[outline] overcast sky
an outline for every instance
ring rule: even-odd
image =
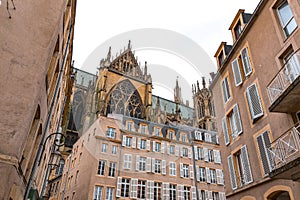
[[[196,0],[192,1],[166,0],[154,0],[150,1],[140,0],[130,0],[126,1],[116,0],[103,1],[95,0],[78,0],[77,5],[75,29],[73,60],[75,60],[75,67],[80,68],[88,66],[83,66],[88,56],[102,43],[119,34],[136,29],[147,28],[160,28],[170,30],[184,35],[192,40],[202,47],[215,64],[213,56],[219,45],[222,41],[226,41],[228,44],[232,44],[231,32],[228,29],[234,17],[239,9],[245,9],[246,12],[252,13],[260,0],[214,0],[204,1]],[[147,59],[148,63],[154,60],[157,65],[160,59],[165,56],[153,54],[150,61],[148,57],[144,59],[145,52],[138,58],[143,61]],[[95,66],[88,67],[89,71],[93,73],[96,71]],[[125,40],[120,46],[114,48],[119,49],[128,44]],[[211,71],[216,71],[216,67],[214,66]],[[105,55],[99,55],[99,60]],[[134,48],[134,37],[132,44]],[[115,51],[111,53],[115,56]],[[163,63],[169,62],[164,60]],[[202,79],[199,76],[198,80]]]

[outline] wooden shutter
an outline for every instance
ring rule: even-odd
[[[180,177],[184,177],[183,167],[183,163],[180,163]]]
[[[146,194],[147,200],[152,200],[154,197],[154,181],[148,180],[147,181],[147,193]]]
[[[209,161],[208,156],[208,149],[207,148],[203,148],[204,160],[204,161],[208,162]]]
[[[131,180],[130,195],[131,198],[137,198],[137,191],[138,183],[138,179],[136,179],[132,178]]]
[[[192,147],[188,147],[188,158],[192,158]]]
[[[198,160],[198,155],[197,146],[194,146],[194,154],[195,160]]]
[[[122,146],[126,146],[126,135],[123,135],[122,140]]]
[[[141,138],[138,138],[137,141],[137,149],[140,149],[141,142]]]
[[[162,183],[163,189],[163,198],[161,199],[165,200],[169,200],[169,183]]]
[[[208,195],[207,196],[208,200],[213,200],[212,191],[208,191],[207,193]]]
[[[128,156],[128,169],[131,169],[132,157],[132,155],[130,153]]]
[[[189,166],[190,170],[190,178],[193,179],[194,179],[194,172],[193,165],[191,165]]]
[[[117,185],[116,196],[117,197],[121,197],[121,193],[122,183],[122,177],[118,177]]]
[[[227,146],[230,142],[230,141],[228,133],[228,128],[227,123],[226,116],[222,118],[222,125],[224,137],[225,143]]]
[[[226,197],[224,192],[219,192],[219,199],[222,200],[226,200]]]
[[[252,69],[250,59],[247,48],[245,48],[241,50],[241,54],[243,67],[245,75],[246,76],[250,75],[252,71]]]
[[[269,174],[271,171],[272,170],[271,165],[270,155],[268,149],[269,148],[271,144],[268,131],[266,131],[260,135],[256,138],[260,154],[260,159],[262,163],[264,172],[265,175]]]
[[[166,175],[166,160],[162,160],[162,174],[165,175]]]
[[[161,153],[165,153],[165,143],[163,141],[161,144]]]
[[[136,157],[136,171],[139,171],[139,164],[140,156],[138,154]]]
[[[228,159],[228,163],[229,171],[230,176],[231,184],[233,190],[237,189],[237,184],[235,170],[232,156],[231,154],[227,159]]]
[[[242,78],[240,70],[239,61],[238,63],[238,58],[236,58],[232,63],[232,69],[234,76],[235,81],[235,85],[237,86],[241,85],[243,81]]]
[[[253,181],[251,169],[250,163],[249,159],[246,145],[244,145],[243,147],[242,145],[241,152],[241,157],[243,169],[244,180],[246,184],[251,183]]]
[[[207,183],[211,183],[210,169],[207,167],[205,168],[206,170]]]
[[[146,147],[147,151],[150,151],[150,140],[147,140],[146,143]]]
[[[167,143],[167,153],[169,156],[170,152],[170,145],[171,144]]]
[[[151,157],[147,157],[146,162],[146,172],[151,172]]]
[[[152,147],[152,151],[155,152],[156,152],[156,141],[153,141]]]
[[[179,146],[177,144],[175,147],[175,155],[178,156],[179,156]]]
[[[183,157],[183,148],[185,147],[181,146],[180,147],[180,156]]]
[[[126,169],[128,169],[128,154],[124,154],[124,164],[123,168]]]
[[[237,135],[239,135],[243,132],[242,127],[241,119],[240,116],[238,104],[235,104],[233,108],[233,113],[236,124],[237,130]]]
[[[252,119],[252,122],[256,121],[255,120],[263,115],[263,111],[261,101],[256,84],[252,84],[247,88],[246,92],[248,103],[248,104],[250,111]]]
[[[152,158],[152,173],[155,173],[155,158]]]
[[[132,148],[136,148],[136,137],[133,137],[132,140]]]
[[[200,167],[198,166],[196,166],[196,176],[198,183],[200,180]]]
[[[214,155],[214,159],[215,163],[221,164],[221,155],[219,150],[213,150]]]
[[[217,183],[218,184],[223,185],[224,183],[223,177],[223,173],[221,169],[216,169]]]
[[[183,192],[184,186],[183,185],[179,185],[177,186],[178,190],[178,200],[183,200],[184,199],[184,195]]]
[[[196,187],[194,186],[193,185],[191,189],[192,191],[192,200],[197,200],[196,191]]]

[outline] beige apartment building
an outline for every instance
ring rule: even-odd
[[[300,108],[299,94],[299,58],[300,36],[299,28],[300,22],[300,2],[296,0],[261,0],[253,14],[244,13],[244,10],[239,10],[229,28],[233,37],[233,45],[222,42],[215,55],[218,65],[218,70],[210,87],[214,96],[216,117],[218,124],[226,187],[226,198],[234,200],[238,199],[247,200],[295,200],[300,198],[299,167],[299,116],[298,112]]]
[[[181,89],[177,79],[174,91],[174,102],[157,96],[152,95],[152,82],[151,75],[147,73],[147,63],[143,66],[138,65],[129,41],[128,47],[115,59],[111,60],[111,49],[106,58],[101,60],[96,85],[93,76],[89,76],[89,88],[76,88],[78,98],[90,103],[82,104],[79,100],[75,105],[87,105],[80,108],[82,112],[79,126],[83,131],[82,135],[73,147],[73,151],[66,160],[62,176],[62,181],[60,189],[53,188],[50,193],[59,195],[59,199],[155,199],[206,199],[221,200],[225,199],[222,162],[219,147],[219,139],[215,121],[213,103],[210,93],[203,78],[201,90],[198,82],[193,88],[194,109],[184,104],[181,95]],[[76,82],[83,81],[82,77],[88,77],[78,70]]]
[[[45,141],[49,135],[63,129],[67,121],[66,115],[68,108],[72,86],[71,68],[72,60],[73,36],[76,0],[60,1],[55,2],[26,0],[24,1],[8,1],[0,5],[0,22],[1,26],[0,33],[0,47],[1,63],[0,72],[1,76],[0,83],[0,135],[1,139],[0,150],[0,199],[34,199],[40,197],[47,180],[46,172],[51,170],[53,165],[50,166],[53,153],[57,153],[57,149],[51,148],[55,137],[50,137]]]

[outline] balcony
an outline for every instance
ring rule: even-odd
[[[285,113],[296,112],[300,109],[300,101],[298,100],[300,96],[300,87],[299,83],[300,79],[300,64],[299,62],[300,50],[298,50],[289,58],[281,69],[269,84],[267,87],[267,91],[270,103],[269,111],[274,112],[281,112]]]
[[[269,148],[269,152],[271,164],[271,171],[269,175],[272,178],[276,178],[287,179],[296,181],[300,181],[300,150],[300,125],[298,124],[297,126],[293,127],[283,134],[273,142]]]

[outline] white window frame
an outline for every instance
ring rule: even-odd
[[[248,86],[246,90],[246,94],[247,98],[248,106],[249,107],[252,120],[253,123],[259,118],[264,115],[262,104],[262,101],[259,93],[258,88],[256,83],[251,84],[253,85]],[[256,114],[253,112],[255,112],[253,107],[253,103],[258,104],[260,111],[261,112]],[[253,87],[255,87],[256,98],[255,96],[251,96],[250,92],[250,88]],[[253,102],[253,100],[257,100],[260,102]],[[257,99],[254,99],[255,98]]]
[[[113,200],[113,196],[115,195],[113,195],[114,191],[114,188],[110,187],[107,187],[106,190],[106,195],[105,200]]]
[[[106,162],[105,160],[99,160],[98,164],[98,168],[97,175],[104,176],[105,172],[105,168]]]
[[[250,75],[252,72],[252,68],[251,61],[248,49],[247,47],[244,47],[240,52],[242,63],[244,71],[244,73],[246,77]],[[245,55],[244,53],[245,51]]]
[[[277,13],[281,26],[282,29],[286,38],[287,38],[296,30],[298,26],[296,21],[295,18],[294,13],[293,13],[288,1],[286,0],[282,2],[276,9]],[[284,24],[280,13],[280,8],[285,4],[287,4],[292,15],[292,17],[285,23],[287,24]],[[293,22],[296,24],[296,28],[295,26],[294,29],[289,33],[288,34],[286,27],[287,29],[287,27],[290,23],[294,23]]]
[[[116,162],[110,162],[109,169],[109,171],[108,176],[113,177],[115,177],[116,173]]]
[[[101,153],[102,151],[102,153],[106,153],[107,151],[108,144],[104,143],[102,143]]]
[[[106,137],[111,138],[113,138],[114,140],[115,136],[115,128],[109,127],[108,126],[106,133]]]
[[[170,162],[169,169],[169,175],[172,176],[176,176],[176,163],[174,162]]]
[[[93,200],[101,200],[102,199],[103,187],[104,186],[97,186],[97,184],[94,188],[94,196]]]
[[[225,104],[230,100],[231,96],[230,88],[228,78],[228,76],[224,78],[222,82],[222,83],[223,99]]]

